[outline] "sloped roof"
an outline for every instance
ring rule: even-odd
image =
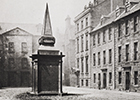
[[[115,15],[115,11],[112,12],[106,16],[103,16],[102,20],[103,18],[103,22],[101,22],[101,19],[98,25],[92,30],[92,32],[97,31],[97,30],[110,24],[114,21],[116,16]]]
[[[125,12],[124,10],[123,14],[122,14],[114,20],[116,21],[131,14],[139,10],[140,10],[140,1],[139,3],[133,6],[130,10],[131,11]]]
[[[42,24],[34,24],[20,23],[8,23],[0,22],[0,28],[1,26],[0,33],[0,34],[4,33],[14,28],[18,27],[24,30],[25,30],[30,33],[34,35],[41,35],[42,29]]]
[[[1,34],[6,34],[14,30],[18,29],[28,34],[29,35],[34,35],[26,31],[25,30],[18,27],[17,27],[15,28],[14,28],[10,30],[3,33]]]
[[[140,10],[140,1],[139,3],[133,6],[130,10],[131,11],[125,12],[125,9],[116,19],[116,14],[115,10],[109,14],[103,17],[104,19],[105,17],[104,21],[101,25],[101,19],[98,25],[91,31],[91,33],[100,29],[112,23],[113,22],[115,22],[133,13],[139,10]],[[105,18],[106,16],[108,18]]]

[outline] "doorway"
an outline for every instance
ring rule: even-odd
[[[107,77],[106,79],[106,73],[103,73],[103,88],[106,88],[106,84],[107,80],[106,82]]]
[[[126,76],[125,79],[126,77],[125,84],[125,89],[128,90],[130,89],[130,72],[126,72]]]

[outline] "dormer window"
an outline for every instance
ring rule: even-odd
[[[116,16],[117,18],[120,14],[119,11],[116,11]]]
[[[125,5],[125,10],[127,13],[130,9],[130,2],[126,2]]]
[[[125,7],[121,6],[122,7],[117,6],[116,11],[116,17],[117,17],[124,11]]]

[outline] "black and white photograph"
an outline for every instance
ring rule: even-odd
[[[140,100],[140,0],[0,0],[0,100]]]

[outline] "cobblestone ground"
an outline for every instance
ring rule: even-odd
[[[117,91],[111,90],[100,90],[89,88],[84,88],[68,87],[63,87],[63,92],[68,94],[62,95],[64,96],[53,95],[49,96],[51,95],[43,96],[32,96],[26,93],[31,91],[31,88],[10,88],[0,89],[0,100],[140,100],[140,93],[128,92]]]
[[[0,100],[16,100],[15,96],[19,94],[24,93],[28,91],[31,91],[31,88],[2,88],[4,89],[0,89]]]

